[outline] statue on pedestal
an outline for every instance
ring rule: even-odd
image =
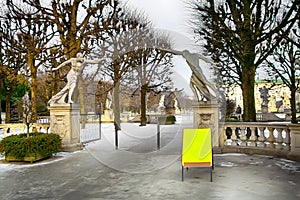
[[[267,113],[268,111],[268,107],[269,99],[270,95],[269,97],[268,92],[269,91],[266,87],[266,86],[261,87],[263,88],[259,88],[260,96],[262,100],[261,107],[263,113]]]
[[[218,101],[222,99],[221,95],[212,83],[209,82],[203,73],[201,69],[199,60],[201,59],[205,62],[210,64],[215,65],[211,60],[201,55],[202,54],[192,53],[187,50],[182,51],[170,50],[164,50],[167,52],[171,53],[175,55],[181,55],[186,61],[192,71],[192,75],[190,81],[190,86],[195,96],[197,97],[198,103],[194,108],[194,128],[201,128],[205,127],[211,129],[212,137],[212,141],[214,146],[219,145],[219,123],[218,125],[219,117],[219,106]]]
[[[216,99],[218,93],[216,89],[213,84],[210,83],[205,76],[202,71],[199,62],[199,58],[207,63],[214,64],[211,60],[201,55],[196,53],[192,53],[187,50],[182,51],[170,50],[165,50],[175,55],[181,55],[186,61],[192,71],[192,75],[190,81],[190,85],[193,92],[198,99],[198,101],[202,101],[204,100],[211,101]]]
[[[58,67],[51,69],[51,71],[53,71],[57,70],[66,65],[71,64],[71,68],[67,75],[67,83],[64,88],[51,98],[48,102],[49,105],[55,103],[62,104],[66,104],[65,100],[67,95],[68,95],[68,99],[67,103],[73,103],[72,99],[72,95],[76,86],[78,76],[82,71],[84,64],[88,63],[91,64],[97,64],[104,60],[108,58],[96,59],[98,60],[92,60],[84,59],[82,54],[78,52],[75,58],[71,58],[68,60],[60,64]]]

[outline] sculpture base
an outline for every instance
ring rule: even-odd
[[[212,139],[212,143],[213,147],[215,147],[220,146],[220,142],[219,119],[219,111],[220,105],[216,102],[195,102],[193,106],[194,116],[194,127],[197,128],[209,128],[211,129]]]
[[[62,146],[61,146],[63,151],[72,151],[81,150],[83,147],[81,143],[80,142],[80,105],[76,104],[51,104],[49,110],[50,108],[50,126],[51,132],[60,136],[62,140]]]
[[[261,105],[261,112],[264,113],[268,113],[268,106],[266,105]]]

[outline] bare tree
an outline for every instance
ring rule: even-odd
[[[108,57],[112,58],[112,62],[105,66],[104,71],[104,77],[110,77],[113,82],[113,96],[112,94],[113,102],[113,107],[115,124],[117,129],[120,129],[120,91],[121,81],[129,70],[131,66],[132,60],[134,59],[135,55],[134,56],[135,49],[138,49],[138,44],[139,36],[145,32],[143,31],[149,31],[144,27],[147,27],[149,23],[144,17],[144,16],[136,11],[122,10],[119,5],[115,5],[112,14],[113,18],[112,16],[105,26],[112,27],[106,31],[103,37],[107,38],[99,43],[99,47],[100,51],[105,52]]]
[[[141,103],[141,121],[140,125],[145,126],[147,122],[146,113],[146,97],[147,91],[149,92],[158,88],[159,87],[164,88],[162,87],[168,88],[171,82],[172,68],[173,66],[171,61],[172,55],[163,50],[166,49],[170,49],[171,45],[170,41],[168,37],[158,33],[157,35],[150,31],[149,33],[140,37],[138,41],[140,42],[138,45],[139,49],[135,50],[135,58],[133,64],[134,71],[131,78],[140,91]]]
[[[103,20],[107,18],[104,17],[105,9],[110,6],[113,2],[109,0],[77,0],[73,1],[55,0],[51,1],[51,3],[38,0],[33,1],[29,0],[24,0],[23,2],[31,6],[41,12],[50,21],[55,24],[55,28],[58,32],[58,35],[64,50],[67,59],[74,57],[79,52],[89,51],[91,47],[89,42],[93,42],[93,39],[100,39],[102,31],[108,28],[103,25]],[[94,37],[98,35],[98,38]]]
[[[8,12],[5,17],[9,20],[13,22],[13,26],[9,28],[15,32],[17,39],[13,38],[16,42],[15,47],[16,51],[20,52],[26,61],[26,65],[23,69],[24,74],[30,77],[31,95],[32,120],[35,121],[37,120],[37,87],[38,83],[37,78],[38,68],[44,64],[48,58],[46,53],[48,49],[52,47],[48,44],[54,36],[54,33],[50,31],[53,24],[41,13],[37,10],[30,7],[21,8],[19,4],[13,4],[10,0],[7,3]]]
[[[11,101],[12,93],[18,82],[18,73],[20,69],[26,63],[20,51],[16,49],[18,43],[14,36],[15,36],[15,32],[9,28],[15,25],[8,19],[4,19],[2,18],[0,22],[0,46],[1,44],[0,53],[0,72],[1,89],[5,91],[6,105],[6,115],[5,122],[8,123],[10,122],[11,114]]]

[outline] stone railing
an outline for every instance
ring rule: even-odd
[[[223,153],[228,152],[246,153],[253,154],[260,154],[273,156],[277,156],[289,158],[297,157],[297,159],[300,158],[300,141],[298,141],[300,138],[300,125],[293,125],[286,123],[279,123],[239,122],[228,122],[221,125],[220,147]]]
[[[12,135],[16,135],[27,132],[27,128],[26,124],[22,123],[14,123],[10,124],[0,124],[0,140],[5,137]],[[46,124],[32,123],[29,128],[29,132],[38,132],[49,133],[50,125],[48,124]]]
[[[38,116],[37,119],[37,123],[40,124],[50,124],[50,116]]]

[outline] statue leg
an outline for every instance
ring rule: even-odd
[[[193,91],[198,98],[198,101],[203,101],[205,98],[208,102],[209,101],[212,99],[212,96],[209,91],[205,84],[197,79],[198,78],[193,75],[192,75],[190,83],[191,86]],[[197,93],[199,93],[203,96],[200,100],[199,95],[199,94]]]
[[[199,95],[192,80],[190,82],[190,87],[192,91],[196,97],[198,102],[202,100],[199,98]]]
[[[196,84],[201,82],[200,86],[201,85],[203,85],[204,89],[205,87],[207,91],[206,93],[210,95],[209,96],[213,97],[217,97],[218,93],[217,89],[215,88],[213,84],[208,81],[204,75],[198,74],[193,73],[192,76],[193,78],[194,76],[194,82],[195,80]],[[213,91],[215,94],[214,95],[210,92]],[[210,89],[211,91],[208,90]]]
[[[64,94],[62,94],[57,102],[61,104],[65,103],[65,99],[67,94],[67,91],[65,91]]]
[[[68,103],[73,103],[72,99],[72,95],[74,91],[76,86],[76,82],[72,83],[71,82],[70,88],[68,94]]]
[[[48,102],[48,104],[54,103],[58,102],[57,103],[61,104],[65,103],[65,98],[67,94],[68,88],[66,85],[64,88],[51,98]]]

